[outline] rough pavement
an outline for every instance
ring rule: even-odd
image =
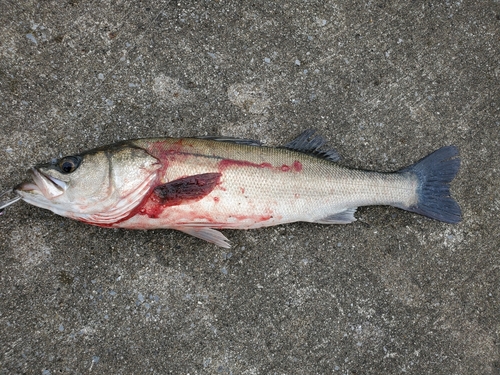
[[[91,227],[18,202],[0,217],[0,374],[399,374],[500,374],[500,261],[499,257],[500,163],[500,3],[496,1],[280,1],[84,1],[0,1],[0,169],[2,190],[25,180],[27,168],[37,163],[123,139],[156,136],[221,135],[261,139],[268,145],[282,145],[306,128],[316,128],[343,155],[343,165],[382,171],[398,170],[446,144],[460,147],[462,168],[453,185],[453,193],[463,209],[463,222],[457,225],[440,223],[390,207],[360,208],[356,223],[344,227],[299,223],[252,231],[224,231],[234,246],[228,251],[173,231],[128,231]]]

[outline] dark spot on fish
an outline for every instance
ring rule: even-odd
[[[181,178],[159,186],[155,188],[153,194],[160,204],[168,206],[181,204],[189,200],[198,200],[209,194],[219,182],[221,175],[220,173],[207,173]]]

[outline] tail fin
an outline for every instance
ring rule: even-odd
[[[418,178],[419,183],[417,188],[418,200],[417,204],[409,207],[400,207],[406,210],[430,217],[434,219],[448,223],[457,223],[461,221],[461,210],[458,204],[450,195],[450,184],[456,175],[460,167],[460,160],[458,157],[458,150],[454,145],[441,148],[412,165],[399,171],[399,173],[414,173]]]

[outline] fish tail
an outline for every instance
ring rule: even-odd
[[[451,197],[450,188],[450,184],[456,175],[460,167],[460,158],[458,158],[458,149],[454,146],[447,146],[439,149],[414,164],[399,171],[399,173],[412,173],[416,175],[418,179],[417,194],[418,199],[415,205],[400,208],[426,216],[447,223],[457,223],[461,221],[461,210],[457,202]]]

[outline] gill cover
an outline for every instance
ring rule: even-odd
[[[40,207],[48,209],[57,214],[98,225],[110,225],[125,218],[135,206],[139,204],[146,194],[150,191],[157,176],[157,172],[161,165],[159,161],[144,150],[124,142],[103,148],[95,149],[79,155],[65,157],[47,164],[39,165],[32,169],[33,183],[23,184],[15,190],[27,202]]]

